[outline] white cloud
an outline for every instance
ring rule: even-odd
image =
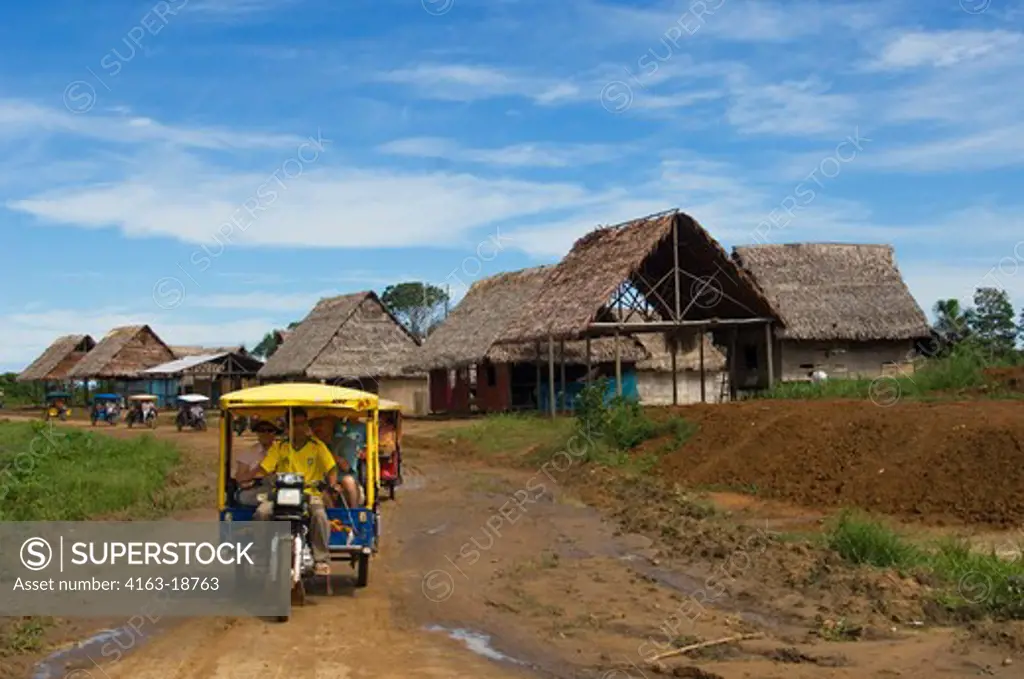
[[[576,84],[563,80],[529,76],[485,66],[444,64],[421,64],[414,67],[388,71],[374,75],[376,80],[409,86],[423,98],[453,101],[472,101],[505,96],[516,96],[532,99],[539,104],[548,105],[579,99],[581,92]]]
[[[245,16],[277,10],[301,2],[301,0],[192,0],[187,7],[190,12],[221,18]]]
[[[880,55],[867,66],[871,70],[902,70],[929,67],[942,68],[980,59],[1003,60],[1009,52],[1016,52],[1023,41],[1020,33],[997,30],[990,31],[960,30],[958,31],[912,32],[899,35],[889,41],[883,48]]]
[[[787,81],[776,84],[734,86],[732,93],[733,98],[726,117],[741,133],[786,136],[831,135],[851,130],[858,110],[857,98],[852,95],[831,92],[829,86],[815,78],[802,81]]]
[[[0,99],[0,140],[31,138],[35,135],[65,134],[119,144],[166,143],[183,147],[205,149],[231,149],[294,148],[305,140],[293,135],[253,132],[244,132],[212,127],[191,127],[166,125],[146,117],[90,115],[75,115],[70,112],[17,99]]]
[[[625,147],[617,148],[609,145],[589,144],[522,143],[493,149],[469,148],[460,145],[456,140],[433,137],[417,137],[392,141],[379,147],[379,151],[395,155],[428,158],[438,158],[461,162],[508,167],[570,167],[605,162],[627,154],[629,150]]]
[[[900,270],[910,289],[922,308],[929,313],[935,302],[941,299],[958,299],[964,307],[972,305],[974,292],[979,287],[995,287],[1007,291],[1015,310],[1016,318],[1024,307],[1024,251],[1021,258],[1014,266],[1009,260],[1000,268],[998,258],[991,261],[982,260],[962,261],[955,264],[945,261],[911,260],[899,262]]]
[[[295,178],[211,170],[189,160],[174,166],[171,160],[157,163],[159,171],[138,173],[119,182],[57,190],[9,202],[6,207],[32,215],[46,222],[91,228],[116,227],[129,237],[164,236],[221,249],[214,235],[228,231],[230,243],[322,247],[379,247],[442,246],[456,244],[475,229],[503,221],[561,209],[584,207],[600,200],[602,196],[576,184],[481,178],[469,174],[396,172],[383,170],[322,168],[312,167]],[[222,228],[234,218],[234,225]]]

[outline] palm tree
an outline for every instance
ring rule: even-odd
[[[955,299],[938,300],[932,308],[936,318],[934,328],[945,347],[950,348],[964,340],[969,334],[970,310],[962,308],[959,300]]]

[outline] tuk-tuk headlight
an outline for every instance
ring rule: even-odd
[[[282,506],[301,506],[302,494],[301,489],[289,488],[279,489],[276,495],[276,504]]]

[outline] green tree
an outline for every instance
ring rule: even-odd
[[[1018,334],[1022,345],[1024,345],[1024,307],[1021,308],[1020,320],[1018,326]]]
[[[271,357],[276,351],[279,345],[277,331],[272,331],[265,334],[259,343],[253,349],[250,353],[265,360]],[[298,326],[300,322],[292,322],[288,324],[287,329],[291,330]]]
[[[966,309],[962,309],[959,299],[947,299],[937,301],[933,307],[933,311],[936,318],[934,329],[939,336],[941,347],[940,354],[947,354],[955,346],[962,342],[969,334],[969,315]]]
[[[1014,311],[1008,295],[1004,290],[988,287],[981,287],[976,290],[974,296],[974,308],[968,313],[968,322],[975,344],[992,359],[999,359],[1008,357],[1015,351],[1017,334],[1017,329],[1014,319]]]
[[[446,291],[432,284],[420,282],[405,282],[386,287],[381,296],[381,300],[388,308],[406,327],[412,334],[421,339],[427,336],[432,328],[442,320],[449,297]]]

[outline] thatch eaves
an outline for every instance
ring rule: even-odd
[[[145,369],[176,359],[170,347],[164,343],[148,325],[137,325],[117,328],[111,331],[77,364],[68,372],[68,377],[78,379],[137,379]]]
[[[897,267],[892,246],[876,244],[796,243],[790,244],[742,246],[734,248],[734,258],[754,279],[779,312],[785,327],[779,330],[778,337],[795,340],[840,341],[902,340],[930,337],[930,329],[926,316],[911,294]]]
[[[34,361],[23,371],[17,376],[16,381],[20,382],[41,381],[59,381],[65,379],[72,368],[78,363],[96,346],[96,342],[91,336],[87,335],[66,335],[58,338]]]
[[[328,380],[410,376],[404,368],[412,362],[419,345],[418,341],[389,311],[373,291],[365,291],[321,300],[310,313],[290,334],[267,361],[258,374],[261,379],[307,378]]]
[[[569,339],[581,337],[621,285],[628,283],[641,292],[660,318],[667,320],[673,316],[675,297],[673,270],[674,263],[673,226],[678,230],[680,268],[690,273],[680,290],[680,308],[687,311],[685,320],[768,318],[776,316],[769,302],[720,245],[693,218],[677,209],[614,226],[600,228],[579,239],[568,254],[547,277],[544,285],[500,336],[499,342],[523,342],[553,337]],[[720,293],[714,303],[690,303],[707,281],[712,281]],[[648,292],[651,285],[656,286],[656,294]]]

